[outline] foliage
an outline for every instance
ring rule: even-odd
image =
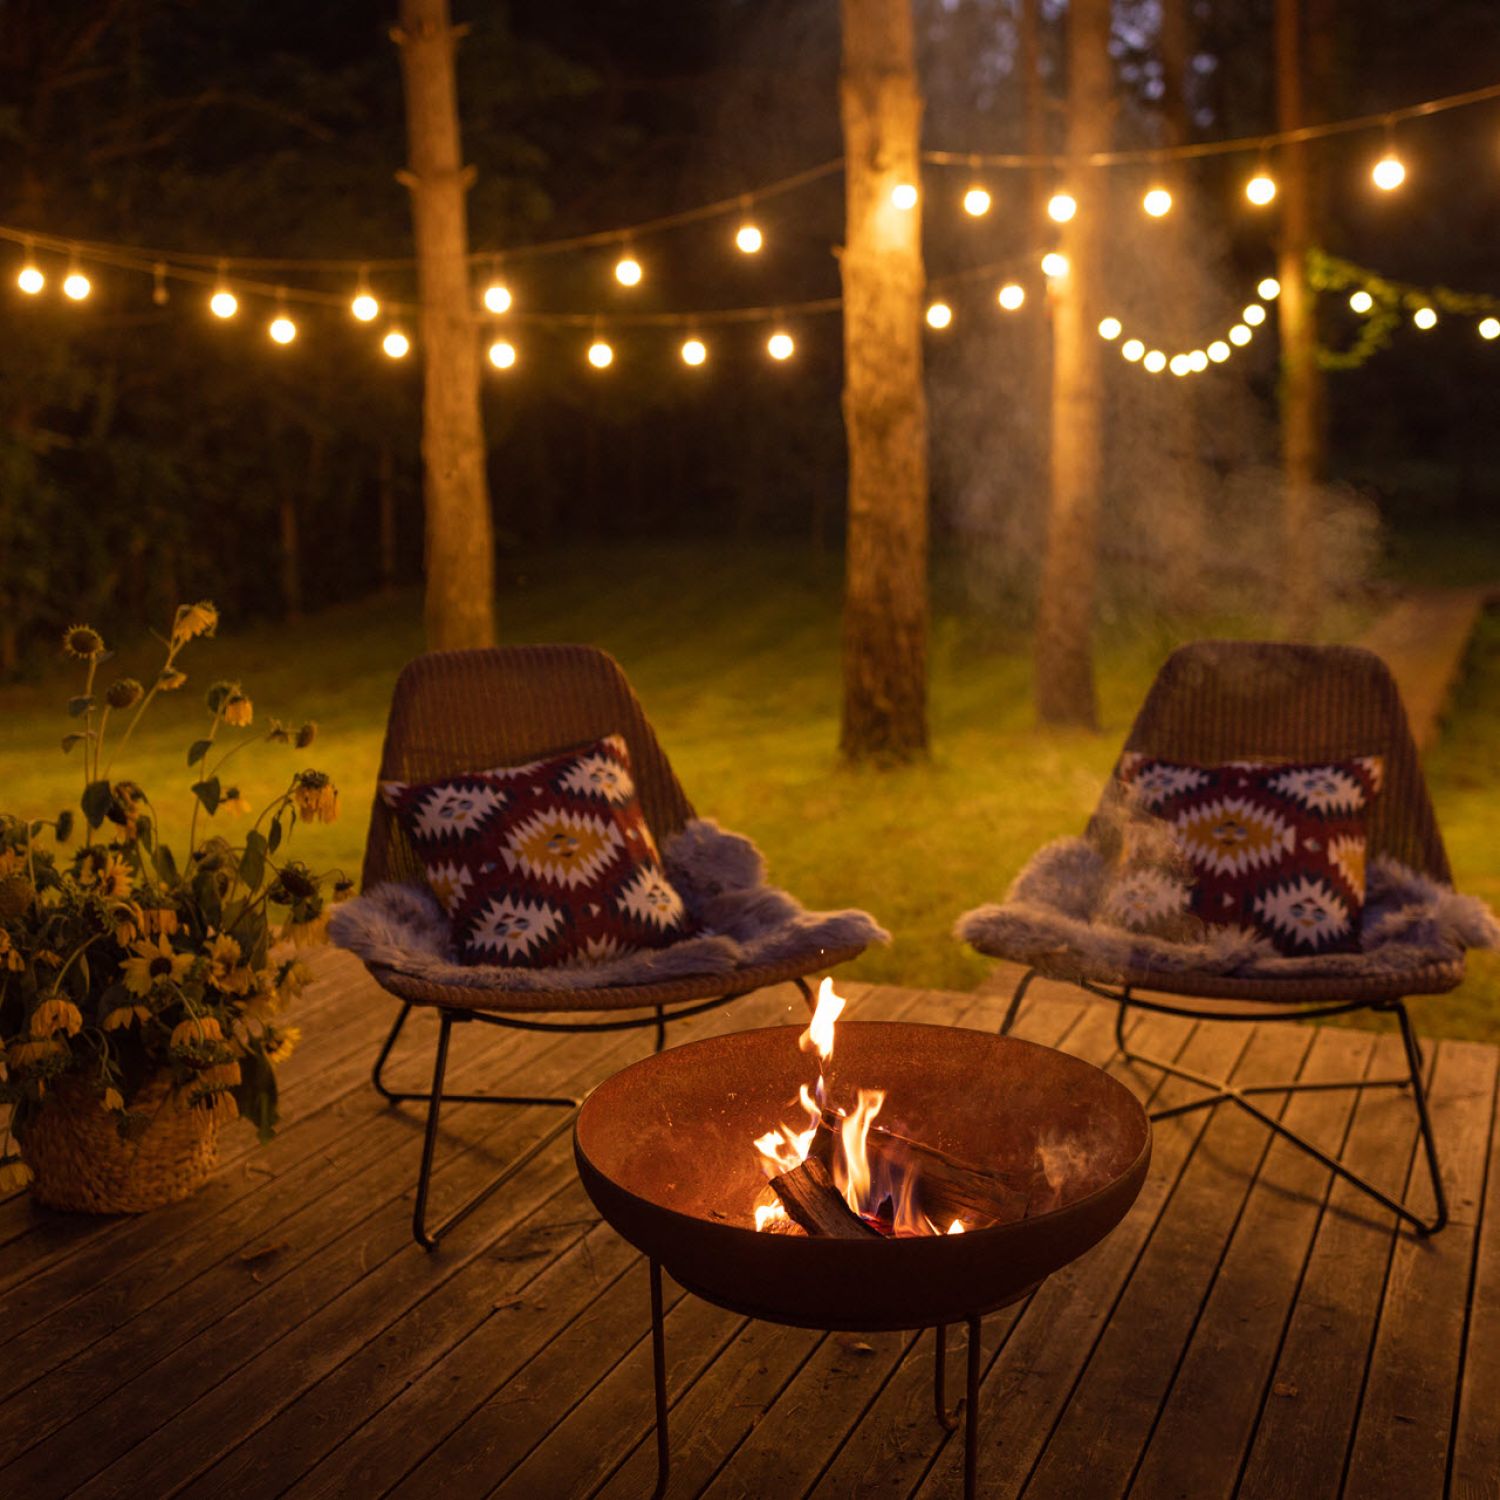
[[[349,887],[286,857],[285,844],[299,822],[332,822],[338,811],[338,790],[321,770],[297,771],[238,841],[214,830],[218,819],[248,813],[249,805],[225,769],[250,744],[271,742],[307,749],[317,733],[311,722],[294,731],[276,720],[250,734],[255,706],[238,681],[216,681],[204,696],[208,725],[186,751],[192,805],[184,860],[160,837],[156,810],[143,788],[112,770],[153,701],[186,685],[179,658],[191,641],[215,632],[218,616],[212,604],[179,606],[165,641],[165,659],[148,687],[128,676],[99,687],[98,671],[112,656],[99,632],[83,624],[64,633],[64,653],[83,665],[82,689],[69,699],[62,752],[81,763],[80,819],[68,808],[53,818],[0,817],[0,1102],[12,1105],[10,1131],[24,1144],[28,1124],[60,1082],[93,1095],[127,1136],[147,1128],[149,1116],[131,1106],[145,1084],[167,1071],[179,1104],[200,1108],[227,1094],[266,1140],[276,1124],[275,1065],[291,1053],[300,1033],[283,1018],[307,977],[295,946],[318,937],[325,920],[325,886],[333,899]],[[114,716],[129,716],[113,748],[107,737]],[[65,854],[76,828],[82,835],[77,847]],[[209,822],[202,839],[197,836],[200,815]]]

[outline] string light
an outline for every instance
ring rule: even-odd
[[[914,209],[918,200],[918,189],[914,184],[907,182],[898,183],[891,191],[890,201],[898,210],[907,211]]]
[[[633,287],[641,282],[644,273],[640,264],[633,256],[626,254],[615,264],[614,273],[616,279],[622,286]]]
[[[1056,192],[1049,200],[1047,206],[1048,217],[1058,224],[1069,222],[1076,214],[1078,206],[1076,198],[1066,192]]]
[[[1002,286],[997,295],[997,301],[1002,308],[1007,311],[1014,311],[1019,309],[1025,301],[1025,290],[1019,283],[1011,282]]]
[[[600,338],[596,338],[588,347],[587,356],[588,362],[596,369],[602,370],[606,368],[613,362],[614,352],[610,344]]]
[[[1098,326],[1098,334],[1107,341],[1111,341],[1118,337],[1122,331],[1122,325],[1119,319],[1111,316],[1103,319]]]
[[[980,217],[987,213],[993,204],[991,194],[982,186],[972,186],[965,192],[962,203],[965,212],[974,217]]]
[[[1478,331],[1481,337],[1488,341],[1500,336],[1500,321],[1493,317],[1487,317],[1478,324]]]
[[[45,287],[46,279],[44,273],[29,259],[16,276],[16,284],[23,293],[33,296],[38,295]]]
[[[213,315],[223,321],[235,316],[239,307],[239,300],[229,289],[221,287],[212,294],[209,300],[209,306]]]
[[[1143,361],[1143,367],[1152,374],[1160,373],[1167,365],[1167,357],[1161,350],[1150,350],[1145,355]]]
[[[386,333],[382,341],[382,350],[389,358],[397,360],[404,358],[410,351],[410,341],[406,335],[398,330],[392,330]]]
[[[1247,182],[1244,189],[1246,198],[1255,206],[1264,206],[1273,201],[1277,192],[1276,182],[1262,169]]]
[[[517,362],[517,350],[513,344],[505,340],[498,340],[490,344],[486,355],[495,369],[511,369]]]
[[[1271,276],[1260,281],[1257,286],[1257,295],[1264,301],[1273,301],[1278,297],[1281,289],[1279,281]]]
[[[1228,333],[1228,339],[1233,345],[1242,347],[1250,343],[1253,335],[1251,329],[1242,323],[1238,323],[1231,327]]]
[[[758,253],[763,248],[763,236],[761,231],[754,223],[746,222],[740,226],[735,235],[735,245],[743,253],[749,255]]]
[[[703,365],[707,357],[707,347],[701,339],[694,337],[685,341],[680,347],[680,356],[687,365],[695,367]]]
[[[1406,176],[1406,170],[1402,160],[1389,149],[1386,154],[1375,163],[1371,171],[1371,177],[1376,187],[1383,191],[1392,191],[1401,186]]]
[[[1255,303],[1245,307],[1242,312],[1242,322],[1256,328],[1264,323],[1267,315],[1266,310],[1262,305]]]
[[[1357,314],[1365,314],[1371,311],[1374,305],[1374,300],[1371,294],[1366,290],[1360,289],[1351,294],[1348,300],[1350,308]]]
[[[1052,251],[1044,255],[1041,262],[1041,268],[1044,274],[1050,279],[1056,280],[1066,277],[1070,269],[1069,262],[1066,256],[1060,252]]]
[[[1169,362],[1169,369],[1174,376],[1183,377],[1190,373],[1192,366],[1188,355],[1179,353],[1172,356]]]
[[[272,320],[268,326],[269,337],[276,343],[283,346],[291,343],[297,337],[297,328],[295,322],[289,317],[284,314],[280,314]]]
[[[929,306],[926,311],[926,321],[930,327],[936,330],[946,329],[952,323],[952,309],[946,302],[936,301]]]
[[[1141,360],[1146,351],[1144,343],[1139,338],[1133,338],[1126,341],[1121,348],[1121,354],[1128,361],[1133,363]]]
[[[482,303],[487,312],[498,315],[509,311],[514,300],[508,286],[497,280],[492,280],[485,288],[482,294]]]
[[[1413,313],[1413,322],[1418,329],[1429,330],[1436,325],[1438,319],[1436,311],[1430,306],[1421,306]]]
[[[1222,363],[1230,358],[1231,351],[1230,347],[1224,340],[1215,340],[1209,344],[1206,352],[1209,359],[1216,363]]]
[[[357,320],[367,323],[374,320],[378,315],[380,310],[380,305],[376,298],[367,292],[356,295],[351,301],[350,308],[351,313]]]
[[[784,331],[779,331],[772,334],[767,342],[767,350],[771,357],[778,361],[783,361],[789,358],[794,351],[795,346],[792,337]]]
[[[1188,356],[1190,366],[1193,372],[1201,373],[1208,368],[1209,360],[1207,353],[1201,349],[1193,349]]]
[[[79,270],[71,269],[62,283],[62,290],[69,299],[75,301],[83,301],[90,295],[92,288],[89,278]]]
[[[1171,193],[1165,187],[1157,186],[1147,191],[1142,200],[1142,207],[1149,216],[1156,218],[1164,217],[1170,210],[1173,202]]]

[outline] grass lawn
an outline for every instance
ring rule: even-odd
[[[1045,840],[1081,830],[1149,680],[1171,646],[1193,634],[1245,634],[1246,622],[1203,621],[1179,630],[1119,626],[1101,634],[1098,659],[1103,731],[1099,734],[1040,732],[1034,725],[1026,638],[938,606],[932,634],[932,761],[892,772],[845,770],[835,759],[839,708],[837,564],[804,556],[730,548],[581,553],[532,560],[502,581],[502,633],[508,641],[578,640],[602,645],[621,660],[699,812],[756,839],[776,879],[812,906],[866,906],[897,936],[894,946],[868,955],[848,971],[868,980],[969,989],[988,973],[988,962],[960,948],[948,933],[959,912],[1000,895],[1023,862]],[[156,707],[113,774],[133,777],[152,794],[169,841],[184,828],[189,804],[186,747],[207,721],[201,694],[220,675],[241,679],[255,701],[257,729],[266,715],[319,721],[320,737],[310,752],[258,745],[230,767],[256,807],[305,764],[329,771],[343,791],[343,816],[334,826],[299,829],[293,850],[315,867],[340,865],[356,874],[391,685],[402,662],[422,649],[418,599],[407,595],[324,612],[297,625],[233,629],[184,653],[189,686]],[[1461,884],[1500,905],[1500,631],[1492,618],[1481,639],[1446,742],[1432,762],[1434,789]],[[77,799],[82,769],[58,751],[71,679],[50,667],[33,682],[0,689],[0,808],[43,815]],[[1425,1026],[1500,1041],[1500,967],[1479,961],[1465,990],[1422,1011]],[[148,643],[129,646],[106,669],[150,677],[154,657]]]

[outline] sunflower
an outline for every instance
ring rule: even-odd
[[[219,620],[218,611],[210,601],[201,601],[195,604],[179,606],[172,629],[171,643],[173,647],[178,647],[197,636],[214,634]]]
[[[62,635],[62,649],[68,656],[82,660],[90,660],[103,654],[105,646],[102,636],[91,626],[84,624],[71,625]]]
[[[67,1050],[64,1043],[54,1038],[46,1038],[38,1040],[16,1041],[9,1044],[6,1055],[9,1066],[13,1069],[36,1070],[46,1068],[57,1059],[66,1055]]]
[[[105,700],[110,707],[119,710],[128,709],[140,700],[144,692],[143,686],[137,679],[126,677],[118,679],[109,686],[105,693]]]
[[[0,969],[19,973],[25,968],[25,962],[23,956],[15,947],[8,931],[0,927]]]
[[[338,813],[338,791],[327,774],[312,769],[297,774],[291,795],[298,814],[305,821],[330,823],[336,820]]]
[[[152,1012],[148,1006],[135,1004],[116,1007],[107,1012],[103,1019],[102,1028],[106,1032],[127,1027],[136,1022],[144,1023],[151,1018]]]
[[[120,1112],[124,1110],[125,1105],[123,1096],[118,1090],[112,1087],[108,1087],[104,1091],[101,1102],[105,1111]]]
[[[231,727],[249,727],[253,718],[253,704],[251,699],[241,692],[236,691],[228,697],[224,704],[223,711],[224,722]]]
[[[181,981],[193,963],[193,955],[173,952],[166,936],[162,935],[154,941],[144,940],[133,945],[132,954],[122,965],[122,980],[130,993],[143,998],[149,995],[159,981]]]
[[[247,815],[252,809],[252,804],[241,792],[238,787],[231,787],[226,789],[216,809],[216,815],[222,814],[232,817]]]
[[[267,1060],[275,1066],[284,1062],[291,1056],[302,1036],[301,1028],[289,1027],[276,1033],[276,1042],[266,1052]]]
[[[224,1040],[219,1022],[211,1016],[189,1018],[177,1024],[171,1033],[170,1046],[175,1049],[203,1046]]]
[[[155,936],[171,935],[179,930],[179,920],[177,912],[170,908],[150,908],[142,911],[143,929],[146,933]]]
[[[164,668],[158,675],[156,686],[161,691],[173,691],[182,687],[187,681],[186,674],[175,668]]]
[[[54,996],[42,1002],[31,1015],[29,1026],[31,1036],[36,1039],[46,1039],[61,1031],[70,1036],[78,1033],[82,1026],[82,1016],[77,1006],[70,1001]]]
[[[111,854],[107,856],[97,872],[96,892],[105,900],[121,900],[129,897],[133,888],[130,866],[119,856]]]

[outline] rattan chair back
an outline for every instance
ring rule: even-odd
[[[425,782],[462,772],[518,764],[613,733],[623,735],[630,751],[632,772],[647,822],[659,841],[679,830],[694,814],[620,666],[606,652],[583,645],[537,645],[428,653],[405,666],[396,683],[379,772],[380,781]],[[364,889],[384,881],[425,882],[425,873],[376,788],[363,870]]]
[[[1398,688],[1386,664],[1375,654],[1359,647],[1205,640],[1180,648],[1162,665],[1123,747],[1126,751],[1205,765],[1243,758],[1318,760],[1377,755],[1384,761],[1384,784],[1367,821],[1368,854],[1385,854],[1444,883],[1452,883],[1449,864]],[[1107,816],[1108,791],[1092,826],[1096,830]]]

